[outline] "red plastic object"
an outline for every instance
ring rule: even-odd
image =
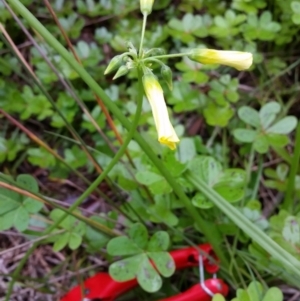
[[[124,282],[117,282],[110,277],[108,273],[99,273],[94,276],[89,278],[81,285],[75,287],[60,300],[63,301],[92,301],[96,299],[103,301],[114,301],[119,296],[139,285],[138,284],[136,279]],[[192,247],[171,251],[170,253],[175,262],[176,270],[191,267],[199,266],[199,254],[198,250]],[[175,296],[159,301],[210,301],[211,297],[198,283],[188,290]],[[207,279],[204,283],[207,288],[213,293],[220,293],[226,296],[228,292],[228,287],[221,279]],[[211,262],[205,254],[202,254],[203,265],[207,272],[211,273],[215,273],[219,268],[217,264]],[[203,244],[198,246],[202,251],[218,261],[210,245],[208,244]]]
[[[211,301],[212,297],[212,296],[205,291],[200,285],[199,283],[184,292],[168,298],[160,300],[161,301]],[[223,296],[227,296],[228,292],[228,286],[220,279],[219,279],[212,278],[205,281],[204,282],[205,286],[214,294],[219,293],[223,295]]]

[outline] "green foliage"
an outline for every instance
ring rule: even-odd
[[[234,136],[238,141],[246,143],[252,143],[255,150],[260,153],[266,153],[270,146],[277,147],[282,147],[288,144],[288,139],[286,135],[293,131],[297,124],[297,119],[293,116],[288,116],[276,122],[275,123],[276,117],[280,111],[281,107],[277,102],[269,102],[262,107],[259,112],[250,107],[244,106],[238,109],[238,114],[240,119],[248,125],[253,127],[256,129],[244,129],[240,128],[233,131]]]
[[[159,274],[165,277],[169,277],[175,272],[175,264],[170,254],[166,251],[169,246],[169,235],[163,231],[158,231],[149,239],[146,227],[138,223],[131,226],[128,231],[128,236],[121,236],[110,240],[107,246],[107,252],[113,256],[131,256],[118,261],[110,265],[109,272],[112,277],[117,281],[125,281],[130,280],[136,277],[138,282],[145,291],[152,292],[156,292],[161,288],[162,280]],[[156,270],[151,263],[151,261],[155,264]]]
[[[162,285],[162,277],[170,277],[174,271],[174,264],[168,252],[169,245],[185,245],[188,240],[196,244],[207,240],[202,236],[208,228],[208,240],[221,248],[221,254],[234,253],[229,270],[222,261],[227,281],[235,287],[253,280],[252,270],[268,284],[270,279],[299,286],[298,278],[254,241],[255,236],[251,237],[242,232],[203,192],[199,192],[185,177],[190,172],[237,209],[237,218],[245,218],[299,260],[299,222],[300,175],[298,167],[292,189],[293,207],[289,213],[275,203],[270,216],[264,216],[269,194],[277,198],[288,191],[288,179],[291,167],[300,163],[292,161],[295,143],[293,133],[299,118],[297,56],[300,16],[299,1],[234,0],[230,1],[208,0],[199,1],[187,0],[178,1],[156,0],[147,24],[144,41],[145,55],[149,57],[150,48],[154,47],[156,55],[181,53],[193,48],[210,48],[253,52],[254,63],[249,72],[238,73],[231,68],[197,63],[186,58],[157,62],[149,60],[149,67],[157,74],[163,89],[171,121],[181,141],[175,152],[159,146],[149,103],[145,100],[137,131],[144,137],[153,153],[177,183],[172,185],[160,168],[148,156],[135,135],[127,149],[133,163],[124,155],[93,194],[93,203],[101,202],[101,209],[90,212],[84,205],[74,213],[85,216],[84,222],[70,215],[50,233],[60,232],[45,242],[53,244],[54,251],[79,249],[85,260],[90,254],[98,254],[107,244],[108,262],[119,255],[123,258],[110,265],[110,273],[119,282],[137,277],[141,287],[150,293],[161,289],[162,294],[171,294],[172,289]],[[6,174],[15,175],[26,170],[41,177],[41,193],[65,200],[66,183],[72,183],[72,195],[86,189],[89,182],[96,178],[91,160],[74,139],[60,113],[80,136],[103,169],[107,167],[120,145],[110,127],[103,111],[95,100],[94,90],[89,89],[78,73],[35,30],[31,31],[45,55],[54,65],[78,98],[68,91],[34,46],[26,40],[0,0],[0,20],[34,70],[46,92],[50,94],[59,111],[54,108],[47,97],[33,82],[3,39],[0,43],[0,108],[12,116],[40,138],[86,179],[84,183],[50,153],[30,139],[0,113],[0,160],[2,171]],[[138,47],[140,41],[141,21],[136,1],[119,0],[105,1],[86,0],[66,1],[56,0],[51,4],[83,65],[131,123],[135,113],[138,94],[137,73],[131,71],[130,59],[118,56],[131,45]],[[39,237],[44,232],[36,232],[36,225],[45,232],[62,218],[64,212],[5,188],[0,188],[0,230],[13,229],[24,233],[28,239]],[[252,282],[247,289],[238,289],[234,301],[282,301],[282,294],[276,287],[265,290],[258,282]],[[67,44],[45,7],[33,0],[21,0],[62,43]],[[199,227],[176,190],[178,186],[187,196],[193,209],[204,222],[205,227]],[[120,70],[121,77],[112,84],[110,75],[103,75],[108,62],[117,55],[118,60],[112,71]],[[34,177],[20,175],[15,183],[35,192],[39,191]],[[112,109],[113,120],[123,140],[129,135],[127,129]],[[84,105],[107,138],[102,137],[86,113],[81,110],[78,102]],[[94,225],[103,226],[122,235],[113,239]],[[51,185],[46,176],[63,179]],[[214,301],[225,300],[220,296],[215,296]],[[177,288],[183,277],[178,277]],[[107,199],[113,206],[106,204]]]
[[[83,222],[79,221],[74,217],[69,215],[60,223],[60,227],[65,231],[57,236],[49,240],[54,242],[53,250],[57,251],[61,250],[68,245],[70,249],[75,250],[81,245],[82,241],[82,237],[86,231],[86,226]],[[55,222],[61,219],[64,214],[63,210],[57,209],[53,209],[50,214],[50,218]]]

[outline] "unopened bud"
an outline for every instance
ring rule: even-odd
[[[120,55],[116,55],[118,56],[113,57],[107,67],[105,71],[104,72],[105,75],[120,67],[120,66],[122,62],[122,56]]]
[[[113,78],[114,81],[116,79],[127,74],[129,70],[127,67],[127,66],[124,65],[120,67],[117,72]]]
[[[248,52],[232,51],[227,51],[208,49],[192,49],[188,56],[192,60],[204,64],[221,64],[229,66],[235,68],[240,71],[248,69],[252,65],[253,59],[252,54]]]
[[[152,8],[153,6],[154,0],[140,0],[140,6],[142,14],[144,14],[148,15],[152,12]]]

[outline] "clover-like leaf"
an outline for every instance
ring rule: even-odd
[[[215,206],[214,205],[210,200],[209,200],[202,194],[198,192],[197,192],[193,198],[192,199],[192,204],[197,207],[203,209],[209,209]]]
[[[121,282],[130,280],[135,278],[136,277],[140,267],[142,261],[148,261],[147,255],[143,254],[137,254],[139,255],[132,256],[128,258],[112,263],[109,268],[109,273],[112,278],[117,281]]]
[[[162,280],[160,276],[156,270],[150,262],[146,256],[140,261],[139,270],[137,274],[137,280],[141,287],[146,291],[150,293],[156,292],[157,291],[161,288],[162,284]]]
[[[272,124],[275,119],[277,114],[280,112],[281,108],[281,107],[279,104],[279,103],[273,101],[266,104],[260,109],[259,114],[261,124],[264,129],[266,129]]]
[[[107,251],[110,255],[115,256],[124,256],[138,254],[142,252],[142,249],[137,246],[129,237],[125,236],[119,236],[121,237],[116,237],[110,240],[108,244],[107,245]]]
[[[16,209],[14,217],[14,226],[15,226],[17,230],[21,232],[26,230],[29,224],[29,215],[27,210],[22,206],[21,206],[17,209]]]
[[[150,215],[150,220],[154,222],[159,223],[163,222],[170,226],[174,226],[177,225],[178,221],[178,217],[171,211],[170,207],[165,200],[161,201],[161,200],[157,201],[156,201],[154,205],[148,206],[147,211]]]
[[[13,226],[18,230],[22,232],[27,229],[31,218],[29,213],[37,213],[43,207],[43,203],[37,201],[29,197],[24,196],[8,189],[0,187],[0,230],[6,230]],[[22,174],[17,177],[17,184],[21,186],[26,190],[33,192],[38,192],[38,186],[37,182],[33,176],[29,175]],[[10,183],[14,182],[12,178],[6,176],[2,176],[1,179],[2,181]]]
[[[149,188],[153,194],[166,194],[171,192],[172,190],[171,186],[168,183],[165,179],[165,178],[158,174],[150,171],[141,171],[136,174],[136,178],[138,182],[149,187]]]
[[[261,284],[257,281],[252,281],[249,285],[247,291],[249,295],[250,300],[248,301],[252,301],[261,300],[261,299],[263,295],[263,288]]]
[[[165,277],[169,277],[172,276],[175,271],[175,264],[174,260],[171,255],[167,252],[149,252],[148,255],[152,260],[160,274]]]
[[[269,147],[268,140],[266,136],[261,134],[256,137],[256,140],[255,140],[253,145],[255,150],[259,153],[263,153],[262,154],[267,152]]]
[[[264,296],[262,300],[263,301],[283,301],[284,297],[282,292],[279,288],[275,287],[273,287],[269,289],[268,290]]]
[[[235,129],[233,132],[234,136],[238,141],[248,143],[252,143],[255,139],[257,135],[257,132],[251,129]]]
[[[232,117],[234,113],[233,109],[232,109],[228,103],[224,104],[224,106],[219,106],[213,102],[209,102],[207,106],[203,111],[206,121],[209,125],[216,126],[225,127],[228,123],[229,121]]]
[[[69,241],[69,233],[63,233],[59,235],[58,235],[53,246],[53,250],[57,252],[58,252],[64,248],[65,247],[66,247]]]
[[[250,107],[246,106],[243,106],[239,108],[238,113],[239,118],[246,123],[256,128],[258,128],[260,125],[260,120],[258,112],[254,109]]]
[[[148,233],[147,229],[144,225],[140,223],[136,223],[130,227],[128,233],[129,237],[139,248],[143,249],[146,247],[148,240]]]
[[[287,116],[279,121],[275,124],[268,128],[267,131],[268,133],[283,134],[288,134],[294,130],[296,128],[297,124],[297,118],[293,116]]]
[[[150,252],[166,251],[168,248],[170,243],[170,239],[168,233],[164,231],[158,231],[154,233],[149,242],[147,247],[147,251]]]

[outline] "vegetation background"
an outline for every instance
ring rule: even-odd
[[[128,42],[139,48],[142,19],[138,0],[82,0],[20,1],[34,15],[29,18],[20,7],[17,0],[0,1],[0,276],[0,300],[56,300],[77,283],[99,271],[105,270],[121,254],[106,248],[108,241],[112,246],[115,236],[130,234],[131,244],[135,244],[141,234],[132,234],[134,227],[142,231],[146,246],[149,236],[162,235],[166,244],[159,252],[209,241],[221,259],[220,275],[231,287],[230,298],[236,296],[236,289],[244,289],[250,300],[237,297],[236,301],[253,300],[253,291],[245,289],[254,279],[261,283],[260,301],[282,300],[280,293],[276,293],[277,299],[262,299],[268,287],[275,286],[283,290],[285,300],[300,300],[300,180],[299,159],[300,153],[299,98],[300,0],[201,0],[156,0],[147,24],[144,43],[145,48],[163,48],[166,53],[177,53],[202,46],[210,48],[253,52],[254,61],[250,71],[238,72],[231,68],[197,64],[186,58],[179,58],[166,62],[173,72],[173,88],[171,92],[160,76],[172,121],[181,141],[175,152],[159,145],[149,103],[144,99],[137,130],[119,161],[112,158],[128,136],[128,121],[133,123],[138,101],[141,94],[136,71],[114,81],[111,76],[104,76],[104,71],[112,57],[126,51]],[[148,294],[154,279],[161,278],[157,273],[144,281],[140,287],[127,296],[127,300],[155,300],[184,290],[198,281],[198,269],[190,269],[165,280],[159,292]],[[39,30],[44,27],[80,61],[82,65],[101,88],[91,90],[91,81],[64,59],[64,54]],[[147,263],[150,250],[145,247],[136,252]],[[111,163],[112,168],[106,176],[103,172]],[[70,209],[67,217],[63,218],[65,210]],[[33,23],[34,16],[42,23]],[[132,273],[141,273],[133,267]],[[122,271],[117,271],[118,276],[122,277]]]

